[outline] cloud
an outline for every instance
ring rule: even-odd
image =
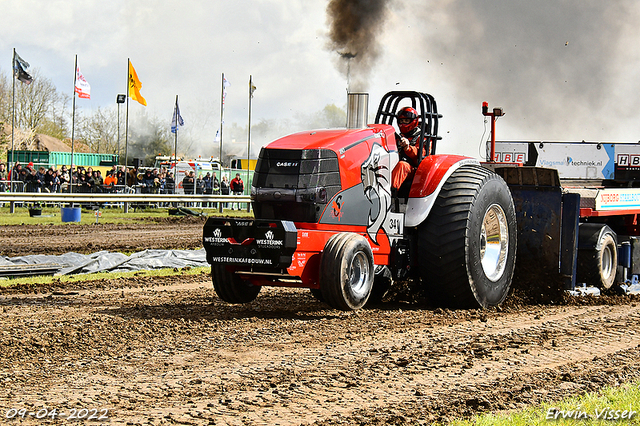
[[[250,73],[260,85],[256,97],[256,110],[265,95],[274,94],[277,102],[270,104],[265,113],[283,113],[312,98],[308,95],[310,82],[327,87],[330,80],[338,90],[345,85],[329,63],[330,53],[323,50],[324,5],[320,3],[264,1],[211,2],[203,1],[164,1],[133,3],[120,0],[105,3],[99,1],[75,2],[35,2],[10,0],[0,30],[0,46],[6,63],[10,64],[11,49],[16,46],[23,56],[53,79],[60,90],[64,90],[64,81],[69,79],[76,52],[85,75],[94,90],[91,95],[99,105],[115,103],[115,95],[124,90],[126,82],[126,59],[131,58],[143,84],[142,92],[149,102],[150,109],[170,110],[175,93],[188,98],[220,98],[220,75],[224,72],[233,84],[229,90],[228,113],[237,112],[239,120],[246,109],[246,88]],[[320,109],[332,98],[324,94],[315,102]]]

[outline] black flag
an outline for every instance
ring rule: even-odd
[[[29,84],[33,81],[33,77],[25,70],[29,68],[29,63],[25,61],[14,51],[14,57],[13,64],[14,74],[16,78],[24,83]]]

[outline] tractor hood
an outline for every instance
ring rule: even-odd
[[[380,138],[384,147],[390,150],[395,150],[395,139],[391,136],[395,131],[393,127],[388,125],[380,125],[376,124],[360,129],[327,129],[308,131],[292,134],[276,140],[269,144],[266,148],[271,149],[329,149],[334,151],[339,156],[354,146],[362,142],[375,138]],[[387,147],[387,139],[390,138],[392,147]]]
[[[283,137],[262,148],[257,162],[252,185],[252,199],[256,218],[269,219],[279,218],[299,222],[317,222],[327,205],[338,192],[362,184],[362,165],[370,156],[375,146],[382,152],[397,151],[393,127],[388,125],[372,125],[362,129],[333,129],[302,132]]]

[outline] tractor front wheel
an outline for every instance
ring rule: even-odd
[[[320,272],[320,278],[322,297],[332,308],[343,310],[354,310],[362,308],[366,303],[370,296],[373,284],[374,274],[374,267],[372,251],[365,237],[354,233],[341,233],[332,236],[326,243],[322,256]]]
[[[212,279],[215,292],[223,301],[233,304],[238,304],[247,303],[255,300],[261,289],[261,286],[256,286],[247,281],[242,279],[234,273],[227,270],[226,265],[213,264],[211,270]]]

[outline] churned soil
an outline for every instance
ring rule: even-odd
[[[96,410],[110,419],[95,424],[338,425],[392,425],[444,423],[478,413],[524,408],[640,378],[640,306],[636,297],[610,297],[581,299],[565,298],[552,305],[526,304],[515,296],[499,309],[449,311],[428,306],[428,301],[406,301],[398,292],[386,303],[354,312],[339,312],[314,299],[306,289],[264,288],[255,301],[244,305],[228,305],[215,296],[208,273],[157,278],[140,276],[0,289],[0,416],[4,419],[15,410],[26,409],[25,419],[11,420],[17,424],[63,424],[71,410]],[[178,249],[201,241],[201,224],[167,223],[152,226],[148,247],[169,246],[172,235],[181,234]],[[118,237],[106,226],[78,228],[75,237],[79,245],[96,244],[96,229],[105,229],[103,236],[141,246],[145,227],[124,227]],[[28,414],[57,409],[58,418],[37,419]],[[51,244],[58,242],[56,234],[39,235]],[[3,229],[2,244],[6,244],[8,232]]]
[[[73,223],[53,226],[49,225],[26,225],[0,226],[0,255],[11,257],[33,254],[49,254],[56,255],[72,252],[87,254],[104,250],[116,252],[133,252],[148,249],[202,249],[202,232],[206,217],[189,216],[187,217],[169,217],[157,220],[153,223],[107,224],[80,225]]]

